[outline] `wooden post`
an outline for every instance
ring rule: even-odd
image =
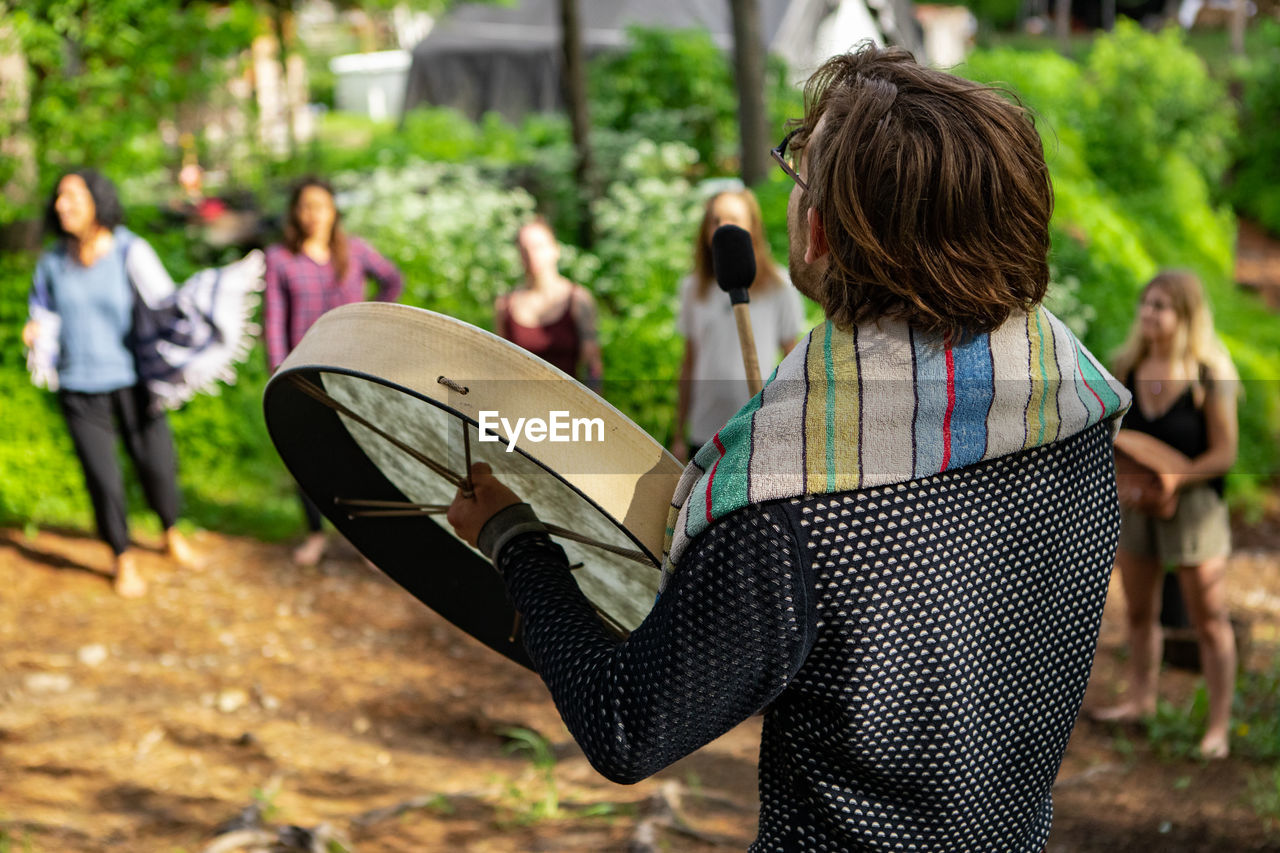
[[[1237,56],[1243,56],[1245,52],[1245,45],[1244,41],[1248,0],[1234,0],[1230,14],[1230,39],[1232,53]]]
[[[764,47],[760,21],[759,0],[730,0],[734,37],[734,66],[739,99],[741,174],[744,183],[752,185],[762,180],[767,173],[769,162],[769,144],[764,102]]]
[[[579,211],[579,244],[589,249],[595,237],[590,204],[595,197],[593,160],[589,134],[590,128],[589,110],[587,100],[580,17],[577,0],[560,0],[563,55],[564,59],[562,81],[566,102],[570,115],[573,140],[576,152],[575,177],[578,189]]]

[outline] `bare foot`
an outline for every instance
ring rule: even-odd
[[[191,570],[203,570],[207,565],[204,557],[175,526],[165,530],[166,548],[167,555],[182,567]]]
[[[294,564],[301,567],[312,567],[317,565],[324,554],[327,547],[327,536],[322,532],[315,532],[308,535],[302,545],[295,549],[292,556]]]
[[[1139,722],[1145,717],[1155,712],[1153,708],[1145,708],[1139,704],[1131,702],[1126,702],[1115,706],[1091,710],[1086,713],[1091,719],[1100,722],[1132,723]]]
[[[1229,756],[1229,736],[1225,733],[1207,733],[1199,745],[1199,753],[1201,758],[1205,760],[1215,760],[1224,759]]]
[[[115,563],[115,574],[113,582],[113,586],[116,593],[123,598],[138,598],[144,596],[147,591],[146,583],[139,573],[134,555],[126,552],[117,556]]]

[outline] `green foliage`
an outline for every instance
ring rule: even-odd
[[[1242,671],[1236,685],[1232,711],[1231,749],[1233,754],[1251,760],[1272,764],[1280,759],[1280,660],[1265,672]],[[1207,719],[1208,703],[1206,690],[1202,685],[1182,707],[1162,699],[1158,704],[1156,713],[1147,719],[1147,737],[1159,755],[1171,759],[1195,757]]]
[[[986,30],[1008,30],[1013,29],[1018,20],[1021,4],[1020,0],[943,0],[942,5],[959,5],[967,7],[978,21],[980,28]]]
[[[268,823],[273,822],[281,816],[281,809],[275,801],[279,793],[279,787],[277,783],[265,788],[254,788],[251,792],[251,797],[258,808],[262,820]]]
[[[1242,76],[1242,102],[1239,139],[1236,149],[1237,162],[1232,193],[1234,200],[1245,213],[1256,219],[1274,234],[1280,235],[1280,128],[1276,120],[1280,113],[1280,21],[1266,20],[1257,28],[1261,43],[1254,46]]]
[[[979,22],[988,26],[1002,29],[1011,28],[1016,24],[1021,6],[1020,0],[973,0],[968,5]]]
[[[607,55],[592,62],[589,69],[589,88],[593,123],[620,131],[632,129],[653,140],[682,142],[697,151],[699,162],[710,168],[737,153],[737,102],[729,58],[704,30],[663,30],[633,26],[629,31],[629,48],[624,52]]]
[[[0,255],[0,399],[4,400],[6,415],[0,421],[0,523],[13,524],[32,519],[81,527],[89,526],[90,507],[82,485],[82,476],[54,396],[34,388],[26,371],[20,332],[26,319],[27,296],[35,261],[34,255]]]
[[[1233,279],[1234,216],[1216,197],[1234,135],[1226,93],[1173,29],[1153,36],[1128,23],[1111,35],[1098,37],[1080,63],[1048,51],[1021,51],[1003,48],[975,52],[961,72],[974,79],[1006,85],[1032,110],[1042,137],[1055,189],[1051,263],[1055,283],[1050,292],[1050,306],[1065,309],[1072,328],[1084,328],[1086,345],[1107,359],[1128,335],[1140,289],[1160,268],[1183,267],[1196,271],[1205,282],[1219,332],[1247,383],[1240,412],[1241,438],[1238,463],[1229,478],[1234,503],[1256,506],[1262,482],[1276,473],[1278,461],[1275,427],[1280,410],[1280,389],[1273,380],[1280,376],[1280,325],[1256,321],[1266,310],[1257,299],[1236,289]],[[1065,307],[1060,301],[1063,281],[1073,293]]]
[[[680,142],[696,151],[695,173],[702,176],[735,174],[739,157],[738,102],[729,53],[718,47],[705,30],[673,30],[633,27],[628,30],[629,43],[625,52],[606,54],[590,62],[588,82],[593,124],[598,127],[641,136],[657,142]],[[782,61],[772,56],[766,66],[765,102],[772,129],[780,137],[785,120],[801,115],[802,100]]]
[[[360,234],[399,265],[406,278],[405,303],[438,311],[486,328],[492,328],[492,304],[497,295],[510,289],[523,276],[513,238],[519,226],[531,216],[535,205],[532,196],[520,189],[508,189],[496,178],[473,165],[419,162],[399,169],[381,168],[369,173],[345,173],[335,177],[335,186],[341,191],[345,223],[352,233]]]
[[[600,326],[605,348],[605,395],[650,434],[662,440],[671,435],[676,399],[676,386],[682,346],[675,329],[677,283],[690,269],[694,238],[701,215],[701,200],[683,174],[697,154],[679,143],[656,144],[642,140],[622,162],[620,173],[596,208],[598,275],[593,286],[602,306]]]
[[[1158,700],[1156,712],[1145,720],[1148,739],[1157,754],[1167,760],[1192,758],[1196,756],[1199,742],[1207,720],[1208,699],[1206,689],[1202,685],[1184,706],[1179,707],[1164,699]]]
[[[1257,771],[1256,775],[1250,780],[1249,786],[1253,810],[1265,821],[1269,834],[1274,838],[1280,838],[1280,765]]]
[[[0,824],[0,853],[12,853],[16,850],[20,850],[24,853],[31,853],[35,849],[32,842],[30,829],[25,829],[22,834],[21,841],[18,841],[14,835],[5,827]],[[20,844],[20,847],[15,847],[15,844]]]
[[[1280,760],[1280,660],[1274,660],[1269,671],[1261,672],[1245,671],[1238,681],[1233,704],[1233,717],[1236,722],[1233,732],[1233,753],[1262,762],[1275,763]]]
[[[1181,30],[1172,26],[1152,35],[1127,18],[1118,20],[1114,33],[1096,41],[1086,60],[1087,85],[1079,94],[1083,103],[1079,112],[1087,137],[1086,160],[1099,178],[1116,191],[1163,186],[1165,176],[1158,174],[1161,164],[1184,157],[1208,183],[1216,185],[1230,161],[1229,148],[1235,132],[1231,107],[1222,84],[1210,77],[1202,60],[1184,45]]]
[[[787,226],[787,208],[790,195],[795,184],[791,178],[779,169],[774,169],[769,172],[764,181],[752,188],[760,204],[765,232],[773,256],[781,261],[785,261],[789,254],[789,242]]]
[[[141,0],[28,0],[6,15],[16,34],[31,71],[30,112],[27,127],[35,147],[40,187],[47,190],[61,171],[87,165],[118,173],[151,169],[165,161],[167,154],[156,127],[161,119],[174,119],[180,106],[201,102],[235,70],[226,60],[239,54],[256,32],[257,16],[249,0],[226,3]],[[34,214],[34,205],[0,201],[0,222]],[[0,162],[0,183],[8,178],[17,164]]]
[[[503,751],[509,754],[522,754],[528,757],[538,778],[538,786],[541,790],[531,795],[516,784],[509,786],[508,793],[517,804],[517,822],[524,823],[559,817],[560,811],[559,794],[554,775],[556,760],[547,739],[535,731],[523,728],[508,728],[501,733],[509,740]]]

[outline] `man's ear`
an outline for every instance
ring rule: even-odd
[[[806,263],[812,263],[827,254],[829,248],[827,242],[823,225],[817,211],[813,208],[808,208],[807,217],[809,232],[809,238],[804,259]]]

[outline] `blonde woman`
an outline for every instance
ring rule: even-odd
[[[1209,701],[1208,726],[1199,748],[1203,758],[1222,758],[1229,754],[1229,725],[1236,666],[1235,645],[1226,605],[1223,576],[1230,549],[1229,519],[1222,497],[1223,477],[1236,459],[1238,431],[1236,405],[1238,377],[1227,351],[1214,332],[1210,311],[1199,278],[1187,271],[1163,271],[1143,289],[1136,321],[1112,368],[1134,394],[1134,404],[1124,421],[1124,427],[1151,435],[1187,456],[1189,464],[1183,474],[1161,474],[1161,485],[1170,498],[1176,497],[1177,509],[1171,518],[1162,519],[1124,508],[1117,560],[1125,594],[1129,648],[1127,695],[1119,705],[1093,713],[1100,720],[1134,720],[1155,711],[1161,642],[1158,614],[1163,572],[1175,570],[1197,637]]]
[[[790,352],[803,330],[803,315],[798,295],[784,271],[774,262],[765,237],[761,210],[753,193],[746,188],[721,192],[707,200],[694,252],[694,272],[681,282],[678,328],[686,343],[681,367],[676,418],[671,450],[678,459],[685,462],[727,422],[750,398],[732,308],[728,296],[717,288],[712,265],[711,238],[717,228],[730,223],[751,232],[758,274],[750,289],[750,312],[760,367],[765,379],[781,355]]]

